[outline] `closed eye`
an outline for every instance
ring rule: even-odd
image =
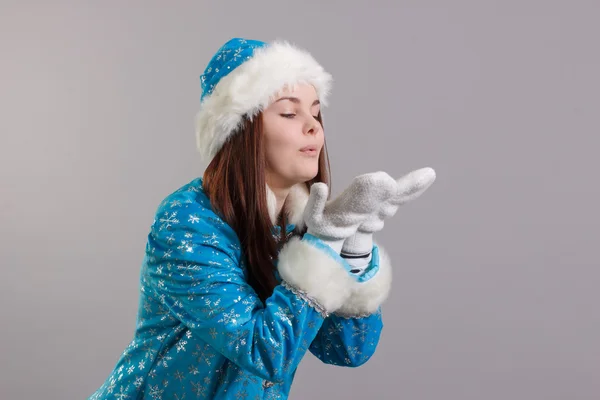
[[[295,114],[280,114],[282,117],[291,119],[292,118],[293,118],[297,115]],[[318,119],[318,115],[313,115],[313,118]]]

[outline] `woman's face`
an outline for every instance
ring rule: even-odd
[[[322,126],[317,119],[320,109],[317,93],[312,85],[304,84],[292,89],[284,89],[278,96],[262,113],[263,131],[266,158],[267,182],[270,186],[279,187],[290,187],[294,184],[307,181],[315,177],[318,172],[320,153],[323,147],[324,137]],[[313,150],[305,150],[309,146]]]

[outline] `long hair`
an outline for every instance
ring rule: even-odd
[[[266,165],[262,127],[262,113],[253,118],[245,117],[241,126],[225,143],[208,165],[203,175],[203,188],[209,199],[213,210],[223,218],[235,231],[240,241],[248,272],[248,281],[263,302],[272,294],[274,288],[278,283],[274,274],[275,266],[274,262],[282,245],[286,242],[286,216],[283,210],[277,224],[280,228],[281,235],[277,240],[272,233],[273,224],[267,208],[266,177]],[[317,175],[306,183],[308,190],[315,181],[330,184],[330,165],[325,143],[318,159],[319,167]],[[321,112],[316,119],[323,125]]]

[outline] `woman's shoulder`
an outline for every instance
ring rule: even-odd
[[[153,231],[169,235],[174,233],[189,234],[208,239],[214,243],[219,242],[234,250],[239,249],[239,240],[235,232],[226,221],[221,218],[213,209],[209,199],[202,187],[202,178],[198,177],[183,185],[164,197],[157,208],[153,224]]]
[[[212,212],[210,200],[202,188],[202,178],[198,177],[187,183],[181,186],[164,197],[157,207],[157,214],[160,214],[172,212],[178,213],[184,210],[191,209],[197,212],[206,209],[205,213]]]

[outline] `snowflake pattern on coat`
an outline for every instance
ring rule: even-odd
[[[139,306],[135,334],[106,380],[89,399],[147,400],[236,399],[287,399],[298,365],[308,351],[327,364],[354,367],[364,364],[375,352],[383,326],[380,310],[366,317],[348,318],[332,314],[325,317],[303,299],[282,285],[278,286],[264,304],[246,280],[246,271],[242,262],[240,242],[232,228],[212,211],[209,200],[202,190],[202,178],[197,178],[165,198],[159,206],[149,234],[141,270]],[[294,225],[287,225],[288,235],[293,235]],[[273,235],[280,233],[276,226]]]

